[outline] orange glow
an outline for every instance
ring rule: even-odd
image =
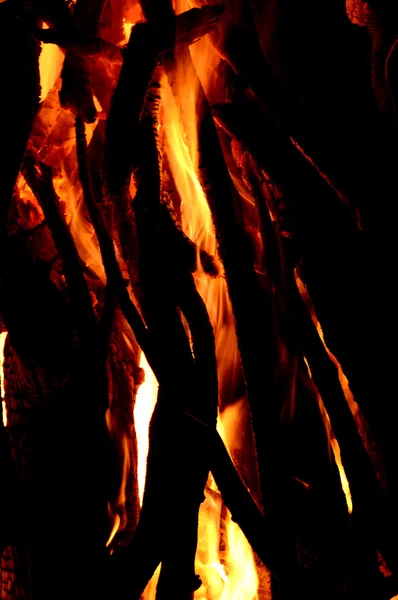
[[[4,348],[7,335],[7,331],[0,334],[0,394],[2,401],[2,415],[3,423],[6,428],[7,425],[7,413],[5,401],[4,374],[3,366],[4,358]]]
[[[145,484],[146,468],[149,444],[148,430],[151,417],[156,404],[158,388],[158,382],[145,357],[144,353],[141,353],[140,366],[145,371],[145,379],[138,389],[134,409],[134,420],[137,440],[138,456],[138,464],[137,468],[138,476],[138,484],[140,505],[142,502]]]

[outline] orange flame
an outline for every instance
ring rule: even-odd
[[[308,371],[309,375],[312,381],[317,398],[320,410],[330,444],[332,449],[335,461],[338,468],[340,478],[343,491],[345,495],[348,511],[350,515],[353,510],[353,506],[352,497],[349,484],[341,458],[341,453],[339,444],[333,432],[329,416],[320,394],[312,379],[312,376],[310,368],[306,358],[304,358]]]

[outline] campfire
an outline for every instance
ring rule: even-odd
[[[396,394],[395,218],[397,131],[398,11],[383,0],[291,3],[280,0],[175,1],[133,0],[0,0],[2,156],[0,171],[0,383],[2,406],[0,433],[0,599],[219,600],[391,600],[398,591],[398,456],[393,408]]]

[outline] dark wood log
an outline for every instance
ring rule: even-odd
[[[294,149],[287,139],[283,142],[283,135],[252,108],[247,111],[242,103],[240,110],[239,105],[215,108],[216,118],[238,139],[248,148],[285,194],[285,202],[292,198],[296,213],[296,228],[294,233],[299,239],[299,246],[293,252],[303,256],[312,291],[321,283],[316,278],[314,268],[318,260],[317,274],[328,264],[326,284],[336,300],[339,288],[344,298],[339,303],[339,320],[347,324],[348,319],[352,320],[360,318],[366,333],[365,315],[358,315],[357,307],[360,301],[364,304],[365,284],[365,267],[361,250],[365,252],[364,242],[352,226],[349,207],[344,207],[328,183],[317,174]],[[314,375],[330,415],[337,437],[342,445],[343,459],[356,498],[355,502],[373,515],[374,539],[378,538],[378,544],[383,544],[392,564],[396,561],[389,530],[379,517],[388,510],[391,528],[394,520],[394,513],[388,506],[388,500],[381,495],[375,475],[364,449],[351,413],[340,388],[336,371],[333,376],[336,385],[331,387],[329,377],[327,384],[318,368],[320,359],[329,372],[336,369],[330,362],[311,322],[309,315],[296,310],[301,307],[293,302],[291,309],[301,328],[307,320],[308,329],[300,333],[305,353],[314,360],[312,368],[319,374],[320,380]],[[264,126],[260,138],[267,139],[268,144],[258,145],[249,132],[255,121],[258,130],[261,122]],[[358,329],[351,333],[348,326],[344,337],[346,344],[349,335],[352,343],[359,344]],[[375,505],[366,505],[366,498],[377,501]],[[293,284],[290,278],[290,302],[292,298]],[[328,397],[334,386],[334,391],[329,404]],[[340,232],[339,240],[335,238],[336,230]],[[292,175],[287,179],[286,174],[287,168]],[[323,203],[319,207],[319,197],[324,198]],[[367,493],[365,489],[373,489],[372,494]],[[312,344],[317,340],[317,351]],[[361,343],[366,343],[366,334]],[[345,413],[336,414],[340,409]],[[330,204],[324,203],[327,197]]]
[[[7,218],[10,207],[13,189],[17,179],[19,170],[39,103],[40,88],[38,62],[39,52],[39,44],[30,33],[29,28],[34,18],[30,12],[22,14],[21,18],[17,18],[16,12],[7,2],[0,7],[0,54],[2,62],[2,77],[4,89],[8,92],[1,94],[0,103],[1,114],[7,115],[7,121],[4,128],[3,138],[7,151],[1,164],[0,191],[1,198],[0,209],[0,239],[2,244],[6,233]],[[4,256],[4,249],[0,248],[0,261]]]
[[[27,179],[41,203],[62,257],[71,300],[74,327],[78,335],[78,342],[71,353],[67,365],[68,377],[57,398],[39,407],[32,415],[31,426],[37,466],[33,481],[33,504],[36,522],[33,533],[32,567],[34,575],[32,594],[45,598],[60,580],[65,580],[63,589],[59,591],[60,598],[69,597],[74,583],[64,575],[70,555],[78,537],[84,531],[84,550],[74,550],[75,566],[82,580],[83,596],[101,584],[93,577],[105,557],[105,543],[107,535],[107,485],[109,465],[109,440],[105,420],[105,412],[108,407],[108,386],[106,377],[104,350],[98,342],[97,324],[79,257],[71,235],[60,214],[51,178],[51,169],[42,164],[36,164],[31,157],[26,157],[23,168]],[[58,510],[65,516],[56,531],[52,526]],[[42,499],[46,496],[55,495],[58,501],[49,507]],[[80,408],[77,420],[71,406],[76,402]],[[37,381],[39,391],[42,384]]]

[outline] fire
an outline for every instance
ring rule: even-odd
[[[7,413],[6,406],[4,398],[5,398],[4,377],[3,365],[4,359],[4,348],[7,335],[7,331],[0,334],[0,395],[2,399],[2,415],[3,423],[6,428],[7,424]]]
[[[45,100],[49,92],[53,87],[61,72],[64,60],[64,54],[59,47],[53,44],[47,44],[41,43],[41,52],[39,58],[40,79],[41,87],[41,101]],[[43,28],[48,28],[47,24],[43,24]]]
[[[342,487],[346,500],[348,511],[351,515],[353,508],[352,498],[349,484],[341,458],[340,446],[333,432],[329,416],[323,403],[321,396],[314,383],[314,388],[317,396],[318,402],[325,427],[339,473]],[[337,360],[327,347],[325,343],[321,326],[317,318],[308,293],[304,283],[299,277],[295,269],[295,276],[297,285],[301,295],[309,308],[312,320],[316,326],[319,335],[331,359],[338,369],[340,383],[344,392],[346,399],[352,411],[355,402],[351,391],[348,385],[348,381],[342,370],[341,366]],[[305,360],[309,374],[312,380],[311,371],[307,360]]]
[[[218,425],[230,453],[239,450],[248,422],[244,419],[248,405],[247,398],[236,391],[241,383],[240,360],[231,305],[221,264],[217,255],[217,243],[212,219],[205,195],[198,177],[197,88],[186,78],[185,65],[181,62],[178,69],[178,86],[183,86],[184,94],[179,93],[178,102],[165,76],[162,83],[162,131],[168,161],[181,201],[181,217],[183,230],[198,247],[214,257],[221,276],[212,278],[204,273],[198,251],[195,281],[198,290],[204,300],[214,329],[222,413]],[[217,600],[256,600],[258,596],[258,575],[251,547],[239,527],[233,521],[210,475],[205,494],[206,498],[200,508],[199,521],[199,540],[196,558],[196,569],[203,583],[194,595],[196,599]],[[63,128],[66,142],[60,147],[49,137],[47,144],[50,149],[46,161],[57,166],[54,176],[55,189],[60,198],[66,218],[82,259],[104,284],[105,278],[96,238],[84,211],[80,183],[76,183],[73,136],[73,119],[68,112],[61,110],[58,117],[58,129]],[[138,389],[134,409],[134,419],[138,451],[138,487],[140,504],[143,499],[149,441],[148,437],[149,423],[156,403],[158,383],[142,352],[139,366],[145,371],[145,379]],[[56,47],[45,45],[40,60],[40,68],[43,102],[53,88],[57,94],[60,85],[59,78],[63,62],[63,54]],[[214,69],[219,59],[209,40],[205,37],[191,47],[191,54],[202,84],[207,90],[214,86]],[[107,547],[122,526],[125,485],[122,484],[116,506],[109,507],[112,528]],[[155,599],[159,567],[143,594],[144,600]],[[123,22],[125,41],[129,37],[133,24],[129,19]],[[185,0],[180,0],[176,6],[176,14],[190,8]],[[129,470],[127,447],[122,471],[124,480]],[[97,123],[86,126],[88,143]],[[254,453],[249,450],[247,459],[255,465]],[[108,413],[108,426],[112,429]]]
[[[199,599],[216,600],[253,600],[257,598],[258,578],[251,548],[241,530],[232,520],[229,511],[222,507],[220,496],[213,480],[209,478],[205,501],[201,507],[199,517],[199,540],[196,561],[196,569],[203,582],[194,597]],[[182,225],[185,232],[197,246],[214,256],[221,272],[222,268],[217,255],[217,243],[212,219],[205,195],[198,178],[198,168],[196,87],[185,78],[183,82],[184,98],[178,98],[187,123],[184,131],[177,105],[169,85],[163,82],[164,130],[167,141],[166,151],[171,169],[181,201]],[[230,403],[234,385],[238,380],[240,364],[232,310],[224,277],[211,278],[204,273],[198,256],[198,267],[195,276],[196,286],[204,301],[214,330],[221,401]],[[219,418],[219,427],[229,450],[234,449],[237,441],[236,423],[240,422],[239,415],[247,404],[247,399],[243,398],[225,412],[225,426]],[[212,59],[212,49],[206,39],[200,41],[202,53],[196,45],[191,49],[192,58],[204,85],[210,85],[208,61]],[[224,557],[220,551],[220,525],[224,530]],[[184,78],[184,69],[181,65],[177,77]],[[207,80],[202,79],[203,73],[207,73]],[[227,389],[227,394],[223,393],[224,385]],[[254,465],[254,454],[251,458]]]
[[[137,468],[138,476],[138,484],[140,504],[142,505],[145,484],[146,470],[146,464],[149,446],[149,436],[148,438],[149,423],[156,403],[158,387],[158,382],[146,359],[145,355],[141,352],[140,366],[143,370],[145,374],[145,378],[142,384],[139,386],[136,398],[134,410],[134,420],[137,438],[138,458],[138,464]]]
[[[320,410],[327,434],[330,445],[332,449],[335,461],[338,468],[341,484],[346,500],[348,512],[351,514],[353,509],[353,503],[349,484],[343,464],[342,465],[340,446],[333,432],[329,416],[327,412],[320,394],[314,383],[313,383]],[[308,363],[305,357],[304,358],[310,378],[312,379],[311,371]]]
[[[259,583],[257,572],[251,548],[239,527],[232,520],[230,512],[223,505],[221,496],[212,478],[210,476],[205,494],[206,498],[201,508],[199,518],[199,541],[196,559],[196,569],[202,580],[202,585],[193,597],[199,600],[258,600],[257,592]]]

